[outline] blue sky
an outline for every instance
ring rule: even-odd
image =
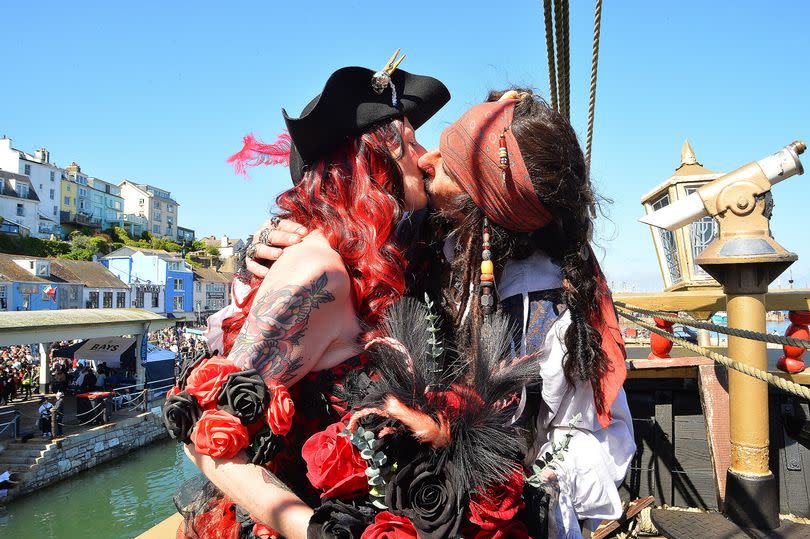
[[[451,103],[416,134],[425,147],[436,145],[440,131],[491,89],[511,84],[529,85],[547,96],[548,84],[541,2],[537,0],[441,2],[300,1],[296,2],[27,2],[4,2],[2,40],[4,74],[0,96],[0,133],[13,138],[15,147],[29,151],[45,145],[60,167],[76,161],[90,174],[111,181],[130,179],[169,189],[181,203],[179,223],[203,235],[246,236],[268,215],[276,195],[290,184],[286,168],[255,171],[250,181],[234,175],[225,161],[249,131],[270,140],[283,129],[280,108],[298,112],[319,90],[330,72],[346,64],[378,68],[398,46],[409,54],[402,66],[412,72],[431,74],[443,80],[454,94]],[[797,138],[810,139],[808,3],[791,1],[767,7],[760,2],[656,2],[630,0],[604,3],[592,177],[601,193],[615,202],[606,208],[610,220],[600,220],[598,240],[610,280],[652,291],[662,286],[647,226],[634,220],[643,212],[638,198],[669,175],[679,163],[682,140],[689,138],[700,161],[711,170],[727,171],[764,156]],[[778,241],[801,256],[792,269],[797,286],[810,286],[810,243],[806,230],[810,174],[783,182],[774,189],[776,207],[772,227]],[[572,120],[584,143],[594,3],[574,0],[571,5]]]

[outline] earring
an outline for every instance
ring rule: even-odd
[[[494,304],[494,297],[492,293],[494,286],[494,267],[491,258],[491,253],[490,232],[488,218],[484,216],[483,223],[483,232],[481,274],[480,278],[481,294],[480,300],[483,314],[487,316],[491,314]]]

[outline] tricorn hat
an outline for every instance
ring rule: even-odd
[[[291,118],[286,110],[282,111],[292,142],[290,157],[290,171],[293,182],[297,184],[302,178],[307,166],[334,150],[345,141],[356,137],[376,123],[398,117],[406,116],[415,130],[421,126],[450,100],[450,92],[443,83],[433,77],[412,74],[396,68],[390,75],[390,83],[381,91],[372,84],[376,73],[370,69],[359,67],[344,67],[334,72],[327,80],[321,93],[309,102],[298,118]]]

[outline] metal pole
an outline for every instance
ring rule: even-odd
[[[51,379],[48,353],[50,348],[51,343],[38,343],[39,350],[38,350],[40,358],[39,383],[39,391],[41,395],[45,395],[48,392]]]
[[[733,521],[743,526],[768,529],[779,527],[779,495],[777,482],[769,467],[769,412],[768,387],[766,383],[732,370],[728,370],[731,455],[731,466],[727,471],[725,504],[727,516]],[[727,295],[728,326],[765,333],[766,325],[765,293],[769,282],[758,264],[740,264],[730,266],[724,284],[724,290]],[[728,355],[734,360],[767,371],[767,346],[765,342],[728,336]]]

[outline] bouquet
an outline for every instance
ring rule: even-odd
[[[495,315],[484,327],[478,349],[473,358],[460,352],[456,361],[446,361],[447,354],[439,335],[432,303],[423,304],[406,298],[391,308],[381,335],[365,346],[378,374],[359,407],[311,438],[302,446],[310,483],[321,491],[322,503],[309,523],[309,539],[330,538],[523,538],[543,536],[544,494],[541,475],[557,456],[536,462],[527,478],[523,466],[527,451],[526,432],[519,425],[527,387],[539,384],[540,368],[534,357],[515,357],[511,354],[513,333],[505,319]]]

